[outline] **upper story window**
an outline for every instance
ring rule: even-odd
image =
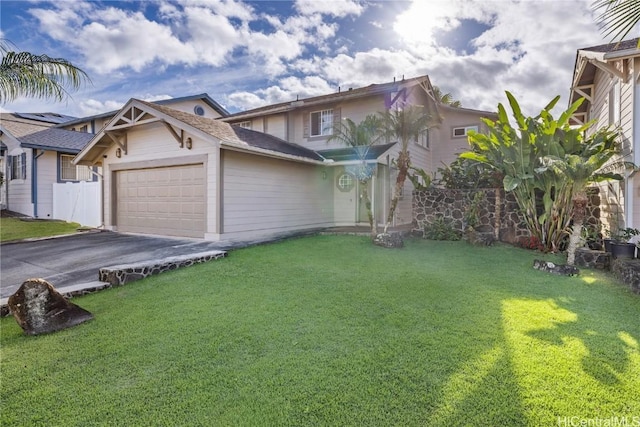
[[[428,129],[426,130],[420,134],[415,136],[414,141],[416,144],[425,148],[430,148],[429,134],[429,130]]]
[[[60,180],[65,181],[93,181],[93,176],[89,167],[87,166],[79,166],[73,165],[72,161],[74,157],[73,155],[60,155]]]
[[[318,136],[333,135],[333,119],[334,113],[332,109],[328,109],[326,110],[318,111],[310,113],[310,136]]]
[[[453,128],[453,131],[452,136],[455,138],[461,137],[465,137],[467,136],[469,131],[473,131],[478,132],[479,128],[479,126],[475,125],[471,125],[473,126],[457,127]]]
[[[84,132],[87,133],[88,131],[88,126],[86,125],[84,125],[80,127],[80,132]]]
[[[22,180],[26,179],[26,153],[22,153],[17,155],[13,155],[9,157],[10,167],[10,180],[18,179]]]
[[[252,122],[250,121],[245,121],[238,123],[238,126],[242,128],[248,129],[252,129]]]

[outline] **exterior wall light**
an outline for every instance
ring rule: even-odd
[[[121,148],[117,148],[115,152],[115,154],[117,158],[121,158],[122,153]]]
[[[192,140],[190,137],[186,139],[186,148],[190,150],[191,148],[192,150]]]

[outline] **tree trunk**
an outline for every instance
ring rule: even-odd
[[[393,198],[392,198],[388,215],[386,224],[385,225],[383,233],[387,233],[388,228],[393,220],[403,186],[407,176],[410,164],[410,160],[409,153],[405,151],[401,151],[398,155],[397,163],[398,169],[398,174],[395,185]]]
[[[575,252],[579,245],[582,228],[586,214],[586,208],[588,201],[587,195],[584,191],[574,195],[573,202],[573,228],[571,233],[567,250],[567,264],[573,266],[575,263]]]
[[[377,234],[377,225],[374,219],[370,197],[369,197],[367,188],[368,184],[368,180],[360,181],[361,187],[361,191],[365,201],[365,205],[370,226],[371,233],[371,237],[374,238]]]

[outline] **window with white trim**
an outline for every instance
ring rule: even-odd
[[[310,113],[310,136],[318,136],[333,135],[333,118],[334,114],[332,109],[328,109],[326,110],[318,111]]]
[[[430,148],[429,135],[429,131],[428,129],[423,132],[415,136],[414,141],[416,144],[424,148]]]
[[[337,186],[339,190],[343,192],[347,192],[351,190],[353,188],[354,184],[354,179],[352,175],[347,173],[343,173],[338,177],[337,182]]]
[[[14,155],[10,156],[10,179],[13,180],[18,179],[22,180],[26,179],[26,153],[20,153],[22,154]]]
[[[66,155],[62,154],[64,155],[60,155],[60,181],[93,181],[93,175],[89,166],[77,166],[72,163],[74,156],[72,155]]]
[[[252,129],[252,122],[250,121],[245,121],[238,123],[238,126],[242,128],[248,129]]]
[[[478,132],[480,126],[476,125],[472,125],[472,126],[459,127],[453,128],[452,136],[455,138],[461,137],[465,137],[467,136],[469,131],[473,131]]]

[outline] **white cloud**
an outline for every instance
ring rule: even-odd
[[[274,85],[264,89],[260,89],[253,92],[242,91],[233,93],[227,97],[227,103],[232,107],[237,107],[243,110],[261,107],[261,106],[285,102],[316,96],[328,94],[337,91],[337,87],[333,87],[323,78],[316,76],[310,76],[302,78],[292,76],[283,79],[279,81],[278,85]]]
[[[295,3],[295,7],[302,15],[322,14],[331,15],[335,17],[342,17],[350,15],[359,15],[363,12],[365,8],[361,2],[352,0],[334,0],[330,1],[308,0],[297,0]]]
[[[119,110],[126,102],[111,100],[101,101],[94,99],[88,99],[83,101],[79,105],[79,109],[81,116],[89,116],[96,115],[111,111]]]

